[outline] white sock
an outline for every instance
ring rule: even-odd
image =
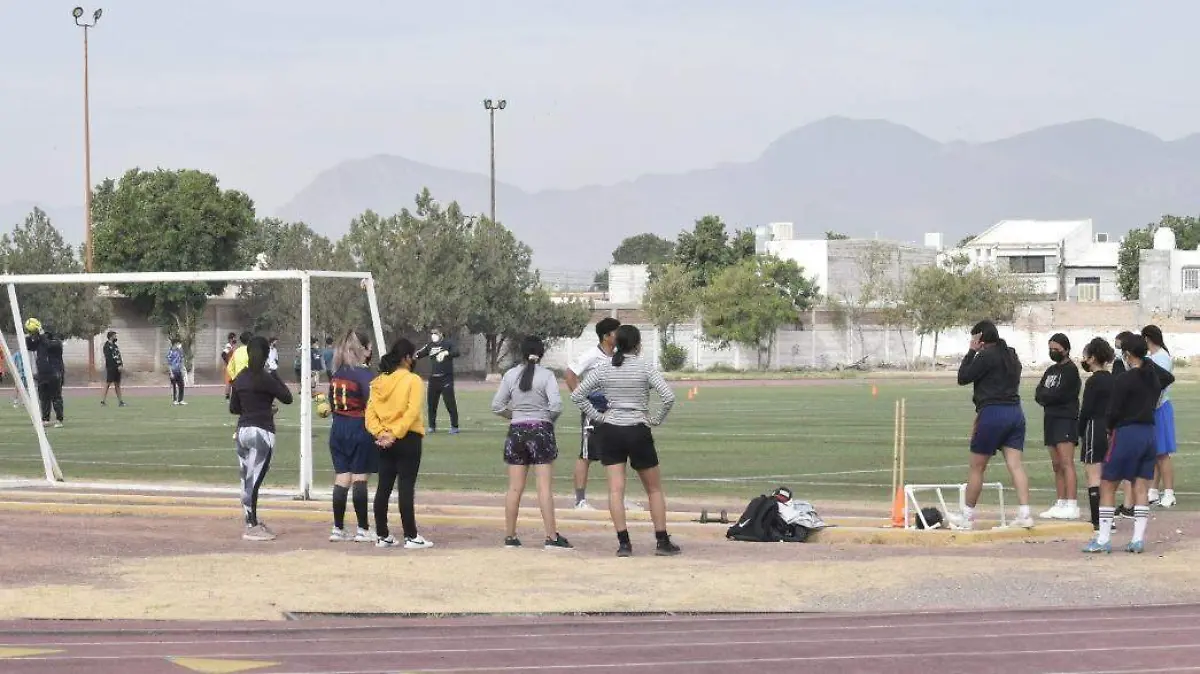
[[[1149,519],[1149,506],[1134,506],[1134,530],[1132,538],[1132,542],[1143,542]]]
[[[1115,507],[1099,507],[1099,529],[1096,535],[1096,542],[1102,545],[1110,543]]]
[[[1030,506],[1026,505],[1020,505],[1018,509],[1018,518],[1026,518],[1031,516],[1031,511]]]
[[[962,511],[963,517],[968,520],[974,520],[974,506],[969,506],[964,504]]]

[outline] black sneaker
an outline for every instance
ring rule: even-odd
[[[519,548],[523,546],[519,538],[515,536],[505,537],[504,544],[504,548]]]
[[[659,541],[657,543],[655,554],[658,556],[674,556],[681,553],[681,549],[668,539]]]
[[[633,557],[633,550],[631,545],[627,544],[620,544],[617,553],[617,557]]]
[[[1133,519],[1134,517],[1134,513],[1133,509],[1123,505],[1117,508],[1114,514],[1114,518]]]
[[[544,543],[544,549],[549,550],[572,550],[574,549],[567,539],[560,534],[557,534],[555,539],[547,538]]]

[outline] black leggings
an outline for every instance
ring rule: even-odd
[[[182,372],[172,372],[170,376],[170,380],[172,388],[172,394],[173,402],[182,402],[184,397],[184,378]]]
[[[402,438],[396,440],[392,446],[379,451],[379,468],[377,489],[374,500],[374,511],[377,537],[384,538],[390,534],[387,521],[389,501],[394,487],[398,486],[398,506],[402,523],[404,538],[415,538],[418,534],[415,517],[415,486],[419,470],[422,452],[422,435],[410,432]]]
[[[428,397],[428,421],[430,428],[436,428],[439,397],[444,399],[447,411],[449,415],[451,427],[457,429],[459,425],[459,420],[455,394],[453,386],[453,378],[449,376],[433,377],[429,378]]]
[[[52,408],[57,420],[61,423],[64,419],[64,404],[62,394],[63,383],[62,379],[56,376],[52,376],[42,381],[38,381],[37,392],[41,409],[42,420],[47,423],[51,417]]]

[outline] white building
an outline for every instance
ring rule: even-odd
[[[1143,309],[1149,312],[1193,316],[1200,314],[1200,250],[1181,250],[1176,247],[1176,237],[1174,231],[1167,227],[1159,227],[1154,234],[1153,249],[1142,250],[1140,254],[1139,277],[1139,298]]]
[[[1003,220],[968,242],[958,252],[965,253],[972,264],[996,265],[1005,270],[1029,279],[1037,293],[1053,298],[1082,301],[1115,301],[1121,299],[1116,282],[1118,255],[1120,243],[1104,233],[1094,233],[1091,219],[1050,221],[1036,220]]]

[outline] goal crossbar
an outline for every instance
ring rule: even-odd
[[[314,270],[245,270],[237,271],[147,272],[55,274],[0,274],[0,285],[6,285],[18,349],[22,357],[23,385],[19,376],[14,377],[20,398],[29,414],[35,430],[47,481],[53,483],[66,482],[41,421],[42,415],[39,398],[23,384],[34,383],[34,366],[24,340],[23,320],[16,290],[17,286],[35,285],[89,284],[104,285],[154,283],[279,281],[293,280],[301,282],[301,345],[311,344],[311,282],[313,278],[360,279],[365,286],[375,342],[382,350],[384,341],[373,276],[370,272]],[[313,396],[311,358],[301,358],[300,407],[300,458],[299,499],[311,498],[313,482],[312,455],[312,411],[310,401]],[[13,359],[2,328],[0,328],[0,345],[8,362],[12,363]]]

